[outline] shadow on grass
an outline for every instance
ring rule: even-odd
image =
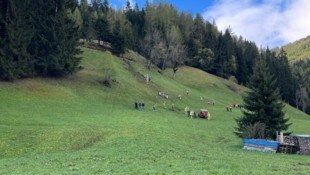
[[[103,134],[98,133],[98,134],[90,136],[84,139],[79,141],[79,142],[74,144],[71,149],[77,151],[85,149],[94,145],[99,142],[103,139]]]

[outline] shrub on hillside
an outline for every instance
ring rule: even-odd
[[[264,139],[266,138],[266,134],[267,130],[266,125],[263,123],[257,122],[257,123],[246,125],[242,127],[242,129],[235,132],[238,137],[245,139],[243,138],[254,139]]]
[[[104,71],[104,75],[103,79],[102,84],[107,87],[111,87],[113,82],[116,82],[115,77],[115,71],[113,69],[109,68],[105,68]]]

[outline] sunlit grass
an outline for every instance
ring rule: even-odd
[[[227,80],[220,79],[193,68],[183,67],[178,71],[175,81],[171,78],[172,72],[168,70],[161,74],[154,69],[150,71],[143,66],[145,62],[140,58],[135,62],[131,62],[131,68],[120,58],[115,57],[110,54],[84,48],[83,67],[85,68],[76,74],[63,79],[47,79],[41,78],[22,80],[12,83],[0,82],[0,174],[310,174],[310,158],[306,156],[262,153],[242,150],[241,140],[235,137],[233,133],[235,125],[234,118],[242,114],[238,108],[228,113],[225,107],[230,104],[243,102],[240,95],[227,87]],[[310,133],[310,117],[288,106],[286,106],[287,115],[293,123],[290,130],[296,133]],[[197,110],[207,107],[212,115],[212,120],[192,119],[187,118],[184,112],[185,105]],[[103,77],[103,71],[106,66],[112,67],[115,72],[115,78],[118,83],[113,84],[112,88],[104,87],[100,82]],[[139,111],[134,109],[134,101],[146,103],[146,109]],[[165,91],[171,96],[168,100],[157,95],[158,91]],[[145,84],[143,77],[146,73],[152,76],[150,85]],[[207,104],[207,100],[215,100],[215,106]],[[172,103],[176,105],[177,111],[170,110]],[[154,104],[158,104],[156,110],[151,109]],[[177,98],[179,94],[183,95],[181,100]],[[166,101],[166,108],[162,105]],[[188,89],[189,95],[185,94]]]

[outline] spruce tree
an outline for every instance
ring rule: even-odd
[[[0,39],[3,39],[5,36],[5,18],[7,13],[8,7],[8,1],[0,1]]]
[[[277,63],[278,68],[278,72],[275,72],[275,76],[277,77],[278,82],[278,86],[283,99],[288,103],[290,104],[294,104],[295,97],[294,94],[295,88],[296,90],[295,84],[293,79],[292,74],[291,68],[289,64],[288,59],[286,52],[282,48],[276,59],[277,59],[278,65]]]
[[[0,21],[2,21],[1,27],[1,39],[0,43],[1,47],[0,52],[0,79],[5,80],[12,80],[17,78],[29,76],[33,74],[33,62],[28,51],[30,42],[33,34],[32,27],[30,23],[31,21],[29,13],[26,11],[31,2],[28,0],[8,0],[6,4],[2,3],[3,7],[5,11],[2,11]]]
[[[109,41],[109,38],[111,34],[110,33],[109,28],[109,24],[106,18],[106,16],[102,16],[98,18],[95,23],[95,28],[99,43],[101,42],[99,41]]]
[[[53,32],[52,34],[54,42],[54,47],[53,52],[48,59],[53,61],[49,61],[48,72],[48,76],[63,76],[74,73],[78,70],[81,58],[76,55],[82,53],[78,47],[79,36],[78,33],[78,27],[76,27],[75,23],[68,15],[68,10],[72,11],[75,9],[75,5],[72,0],[58,0],[58,3],[55,4],[55,9],[56,11],[55,16],[52,16],[51,19],[53,22]]]
[[[76,27],[78,27],[79,31],[80,32],[83,26],[83,19],[80,11],[78,7],[76,7],[72,14],[72,18],[75,22]]]
[[[5,45],[6,47],[6,43],[5,41],[7,37],[6,22],[6,17],[8,6],[8,1],[0,1],[0,80],[7,80],[10,75],[7,70],[8,68],[8,63],[7,61],[5,51],[6,53]]]
[[[276,131],[283,131],[287,130],[290,124],[288,124],[288,120],[285,116],[283,109],[284,105],[281,99],[278,88],[276,86],[276,81],[271,74],[270,74],[266,63],[261,60],[260,59],[254,69],[254,73],[250,80],[250,87],[252,90],[248,92],[246,96],[243,97],[244,102],[244,106],[243,117],[236,119],[237,125],[235,134],[241,138],[248,127],[258,123],[262,123],[266,125],[265,132],[265,136],[268,138],[275,138],[276,134]]]
[[[37,75],[44,76],[48,76],[59,77],[67,75],[73,73],[78,70],[79,66],[80,60],[77,56],[80,52],[79,48],[77,47],[79,38],[78,35],[78,28],[73,20],[69,18],[68,11],[70,10],[72,11],[75,7],[73,0],[64,0],[52,1],[46,2],[42,0],[38,0],[34,5],[35,16],[34,19],[37,22],[33,24],[36,31],[30,46],[33,49],[29,50],[35,61],[35,70]]]
[[[125,52],[125,48],[124,37],[122,35],[120,29],[121,31],[120,26],[121,26],[120,21],[116,21],[114,28],[114,29],[111,39],[113,49],[112,52],[117,55],[123,54]]]

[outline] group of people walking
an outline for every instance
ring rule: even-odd
[[[135,109],[142,110],[144,110],[145,106],[145,104],[141,102],[135,102],[134,105],[135,105]]]
[[[197,117],[196,112],[192,110],[188,107],[186,106],[184,110],[186,115],[191,118],[196,118]]]

